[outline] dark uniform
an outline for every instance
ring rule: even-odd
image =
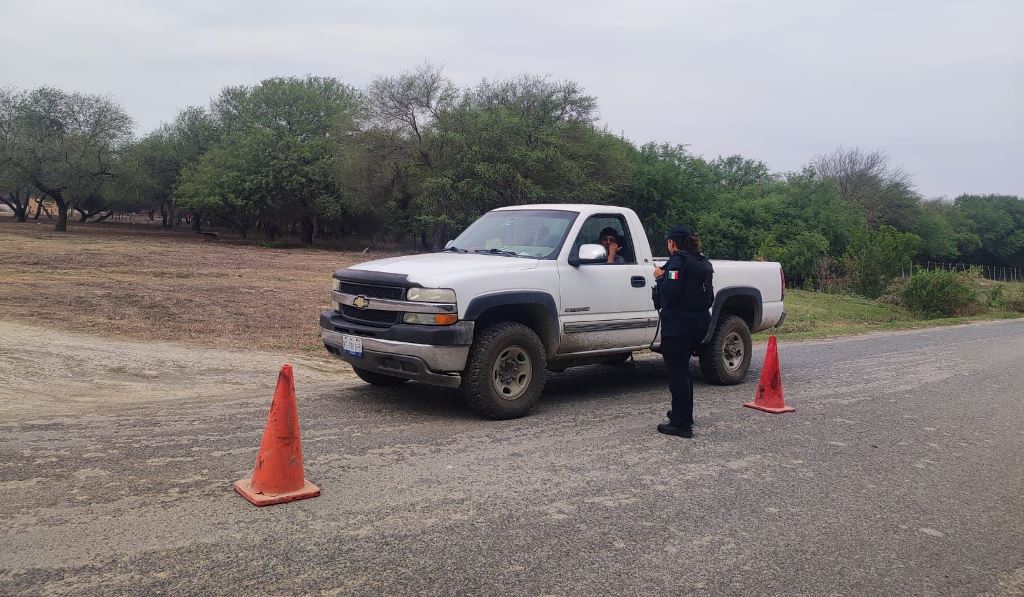
[[[680,251],[672,256],[664,267],[665,274],[657,281],[661,312],[661,352],[669,372],[669,386],[672,398],[671,425],[688,433],[693,424],[693,389],[689,366],[690,357],[706,335],[710,324],[709,308],[713,297],[713,266],[703,255],[694,255],[685,251]]]

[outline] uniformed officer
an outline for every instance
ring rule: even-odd
[[[688,438],[692,436],[693,412],[693,389],[689,366],[690,356],[706,335],[710,322],[709,308],[713,301],[713,267],[701,252],[700,239],[687,226],[677,225],[664,237],[671,256],[663,268],[656,268],[657,288],[657,307],[661,309],[661,352],[669,373],[669,384],[672,400],[672,409],[668,413],[669,423],[658,424],[657,430],[662,433]]]

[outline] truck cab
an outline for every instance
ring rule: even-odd
[[[395,385],[411,380],[459,389],[473,410],[492,419],[524,416],[542,393],[547,372],[593,363],[622,363],[635,351],[659,348],[659,316],[651,299],[655,268],[666,261],[655,257],[638,216],[631,209],[598,205],[551,204],[501,208],[484,214],[440,252],[372,261],[334,272],[331,309],[320,314],[321,335],[328,351],[351,364],[360,378],[374,385]],[[719,384],[741,383],[750,365],[751,333],[774,326],[782,317],[784,277],[779,263],[713,260],[715,296],[708,335],[696,353],[706,380]],[[617,232],[620,259],[610,260],[597,235],[609,227]]]

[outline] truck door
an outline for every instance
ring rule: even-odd
[[[600,244],[600,234],[609,228],[615,231],[620,248],[619,257],[615,263],[582,264],[574,267],[561,260],[559,264],[560,294],[561,304],[560,323],[562,335],[559,350],[560,354],[596,351],[617,348],[643,348],[651,341],[657,321],[651,298],[651,286],[653,279],[653,265],[638,263],[629,229],[623,216],[615,214],[590,216],[583,224],[570,249],[569,256],[578,256],[579,248],[585,244]]]

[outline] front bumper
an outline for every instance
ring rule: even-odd
[[[356,367],[379,373],[446,387],[457,387],[461,380],[458,374],[465,369],[473,336],[473,321],[463,321],[450,326],[439,327],[406,325],[401,324],[385,329],[356,325],[346,320],[335,311],[323,311],[320,320],[321,336],[329,352]],[[361,339],[363,347],[363,357],[353,357],[343,352],[342,334],[356,335]]]
[[[380,327],[362,324],[348,320],[340,312],[325,309],[320,315],[319,325],[322,330],[337,332],[358,336],[364,339],[374,339],[391,342],[426,345],[433,347],[462,347],[467,349],[473,343],[474,321],[461,321],[449,326],[438,326],[403,324],[395,324],[388,327]],[[462,370],[464,364],[453,370]]]

